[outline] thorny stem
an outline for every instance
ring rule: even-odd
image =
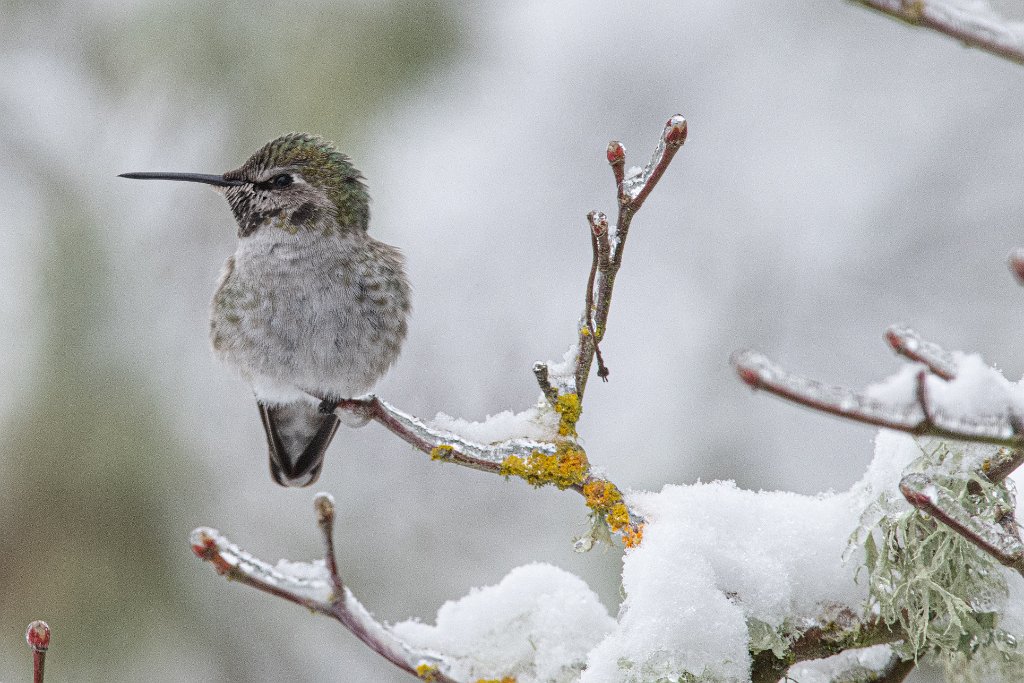
[[[26,640],[33,652],[33,683],[43,683],[44,679],[44,670],[46,654],[49,648],[51,634],[49,626],[45,621],[37,620],[29,624],[26,631]]]
[[[599,355],[599,346],[605,333],[615,279],[621,265],[624,247],[632,218],[637,213],[668,167],[679,148],[684,144],[687,133],[687,125],[683,116],[675,115],[668,120],[660,142],[650,162],[638,176],[625,177],[625,150],[621,144],[613,141],[608,148],[607,157],[615,179],[618,196],[618,212],[616,224],[608,238],[607,268],[601,268],[601,244],[592,226],[592,243],[594,255],[585,300],[584,323],[579,331],[578,350],[575,374],[576,393],[582,401],[593,360],[598,355],[598,376],[607,377],[607,369]]]
[[[968,47],[976,48],[1020,64],[1024,64],[1024,44],[1019,30],[1015,31],[995,17],[984,17],[967,8],[929,0],[852,0],[860,4],[911,25],[930,29],[956,39]]]
[[[325,549],[325,561],[330,583],[325,585],[317,579],[293,578],[276,570],[267,563],[243,551],[213,529],[199,528],[192,532],[191,544],[194,554],[210,563],[218,573],[230,579],[333,618],[374,651],[402,670],[438,683],[458,683],[443,672],[447,665],[441,656],[431,652],[417,650],[397,638],[392,631],[376,620],[344,585],[338,571],[333,542],[334,502],[329,494],[321,493],[315,497],[316,514]]]

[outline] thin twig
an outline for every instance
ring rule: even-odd
[[[304,563],[299,573],[274,567],[242,550],[212,528],[198,528],[192,532],[191,545],[196,555],[212,564],[216,571],[230,579],[333,618],[374,651],[402,670],[438,683],[458,683],[444,672],[448,669],[448,662],[439,654],[414,648],[398,638],[390,629],[374,619],[344,584],[338,572],[333,540],[334,502],[328,494],[319,494],[315,500],[317,522],[322,534],[325,550],[324,568]]]
[[[1003,415],[950,416],[939,413],[929,403],[920,379],[917,400],[903,405],[891,405],[845,387],[829,385],[790,373],[760,354],[752,351],[741,351],[733,355],[732,362],[740,378],[755,389],[761,389],[792,402],[823,412],[870,425],[906,432],[920,436],[933,436],[939,438],[992,444],[1018,448],[1024,445],[1024,438],[1015,426],[1017,422],[1010,411]]]
[[[26,633],[26,640],[33,652],[33,683],[43,683],[44,677],[45,658],[50,644],[51,633],[48,625],[45,621],[37,620],[29,624]]]
[[[557,389],[553,387],[550,381],[548,364],[538,361],[533,365],[533,372],[540,388],[545,398],[552,407],[556,404],[558,393]]]
[[[1019,64],[1024,64],[1024,25],[1018,22],[1011,23],[991,13],[983,15],[974,8],[931,0],[852,0],[864,6],[900,20],[911,25],[930,29],[954,38],[967,46],[979,49]]]
[[[597,337],[593,318],[594,314],[594,287],[596,276],[598,272],[606,273],[610,265],[610,249],[608,235],[608,219],[601,211],[591,211],[587,216],[591,231],[592,262],[586,288],[585,303],[585,309],[586,325],[593,340],[593,344],[598,366],[597,375],[606,382],[610,372],[604,362],[600,347],[600,341]]]
[[[589,284],[586,296],[586,316],[593,314],[592,324],[580,325],[575,377],[576,392],[582,401],[592,364],[605,333],[615,279],[622,262],[625,243],[632,219],[655,187],[686,138],[688,125],[682,116],[676,115],[669,119],[650,163],[638,173],[627,175],[625,171],[625,150],[621,144],[613,141],[608,147],[607,156],[616,182],[618,199],[618,212],[614,232],[609,235],[609,253],[607,269],[591,268],[591,277],[597,281]],[[594,253],[599,255],[600,243],[594,242]]]
[[[926,475],[919,473],[906,475],[900,482],[900,490],[904,497],[915,507],[927,513],[950,528],[1004,565],[1013,569],[1024,575],[1024,544],[1020,539],[997,524],[989,524],[971,514],[952,496],[941,487],[932,482]]]
[[[955,379],[958,368],[954,356],[937,344],[923,339],[912,329],[899,326],[890,326],[885,333],[885,338],[894,351],[910,360],[925,364],[933,374],[947,381]]]

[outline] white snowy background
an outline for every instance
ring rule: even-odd
[[[374,199],[371,231],[407,253],[416,309],[403,356],[377,391],[410,413],[474,418],[533,403],[537,392],[530,369],[534,360],[560,357],[573,335],[590,258],[585,212],[613,209],[612,180],[603,155],[608,139],[621,139],[631,163],[645,162],[668,115],[682,113],[690,123],[689,140],[633,225],[603,350],[612,381],[591,384],[580,429],[590,457],[621,486],[640,490],[725,478],[744,488],[814,493],[848,488],[860,478],[873,454],[874,431],[793,408],[744,388],[727,363],[731,350],[749,345],[806,374],[861,387],[899,367],[881,339],[886,325],[903,321],[948,348],[979,351],[1013,379],[1020,378],[1024,295],[1003,265],[1010,248],[1022,245],[1022,68],[841,2],[675,2],[633,8],[614,1],[440,3],[435,18],[452,44],[406,82],[375,90],[376,72],[317,78],[317,52],[295,26],[314,24],[327,5],[263,3],[252,11],[203,10],[203,32],[174,23],[196,5],[170,14],[147,2],[98,2],[0,3],[0,158],[7,173],[0,208],[5,247],[0,254],[0,416],[14,432],[47,371],[46,339],[76,337],[57,304],[79,305],[92,335],[70,361],[91,369],[115,365],[145,383],[148,402],[112,418],[120,425],[155,414],[177,449],[177,460],[152,462],[146,449],[115,456],[134,460],[122,479],[83,479],[68,486],[88,488],[118,516],[119,487],[153,467],[160,484],[138,483],[159,513],[161,562],[175,574],[184,616],[170,621],[160,609],[136,609],[133,587],[117,591],[119,571],[137,558],[135,534],[117,540],[121,559],[95,568],[126,621],[124,643],[90,644],[90,621],[42,597],[31,585],[11,543],[0,558],[0,583],[11,587],[0,608],[0,680],[25,679],[31,661],[21,636],[30,619],[47,618],[55,630],[48,680],[247,680],[410,680],[328,620],[218,578],[187,549],[189,530],[211,525],[260,556],[306,559],[321,552],[311,512],[314,491],[332,491],[339,504],[338,539],[343,576],[365,605],[388,622],[435,618],[438,607],[533,561],[549,562],[585,580],[613,615],[619,600],[621,562],[617,550],[573,554],[571,539],[586,529],[580,497],[434,463],[374,426],[338,434],[320,483],[310,491],[279,490],[269,479],[262,431],[246,387],[214,362],[206,346],[206,308],[220,264],[234,247],[234,225],[223,199],[201,188],[123,181],[115,174],[135,170],[224,171],[282,131],[310,129],[336,141],[367,176]],[[94,294],[50,288],[55,237],[87,210],[105,267]],[[26,463],[9,450],[0,460],[0,528],[11,528],[74,496],[51,493],[36,507],[12,506]],[[71,536],[39,560],[63,576],[92,561]],[[371,16],[394,6],[357,0],[329,17]],[[91,471],[76,448],[57,454],[75,470]],[[349,115],[344,131],[325,128],[334,109]],[[118,37],[103,51],[86,44],[95,34]],[[31,424],[31,430],[60,433],[58,421]],[[1015,2],[999,9],[1024,20]]]

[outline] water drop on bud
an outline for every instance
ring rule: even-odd
[[[38,620],[29,624],[26,633],[26,640],[28,644],[33,650],[44,651],[48,649],[50,642],[50,629],[48,625],[45,621]]]
[[[685,142],[687,135],[687,121],[680,115],[676,115],[667,120],[663,138],[668,145],[680,146]]]
[[[611,141],[608,146],[607,151],[607,160],[611,165],[624,164],[625,160],[625,150],[623,145],[617,141]]]

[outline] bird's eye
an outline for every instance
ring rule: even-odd
[[[293,183],[293,177],[289,174],[281,174],[274,177],[271,181],[272,186],[275,188],[283,188],[288,186]]]

